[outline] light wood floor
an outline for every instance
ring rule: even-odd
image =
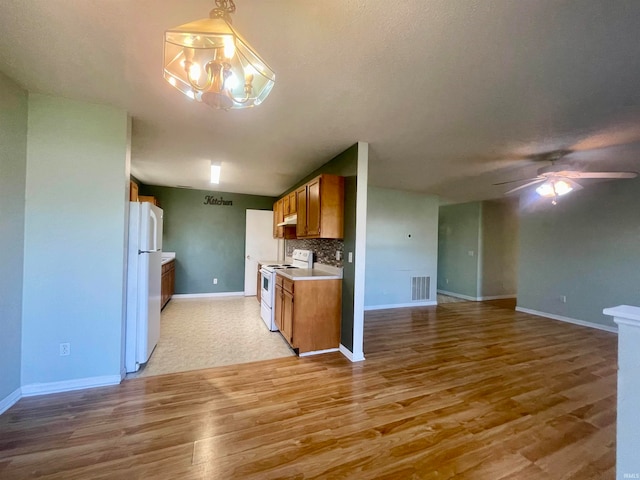
[[[352,364],[337,353],[302,359],[286,358],[198,371],[129,380],[118,386],[23,399],[0,418],[0,478],[121,479],[304,479],[308,478],[389,479],[615,479],[616,335],[545,319],[481,303],[467,302],[440,306],[369,312],[365,323],[366,362]]]

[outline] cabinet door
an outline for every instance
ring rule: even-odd
[[[284,227],[278,225],[278,223],[282,223],[284,220],[284,210],[283,199],[279,199],[273,206],[274,217],[273,230],[274,228],[273,235],[274,238],[284,238]]]
[[[283,215],[286,216],[290,214],[290,199],[288,195],[284,197],[283,196],[282,202],[283,200]]]
[[[307,205],[307,190],[305,186],[299,188],[296,192],[297,214],[297,220],[296,233],[298,237],[305,237],[307,233],[307,217],[306,213]]]
[[[296,196],[297,198],[296,191],[292,192],[288,195],[289,199],[289,213],[294,215],[297,211],[297,203]]]
[[[294,334],[293,329],[294,320],[293,317],[293,304],[294,298],[292,294],[282,289],[282,325],[280,328],[280,330],[287,341],[294,347],[293,334]]]
[[[130,201],[134,202],[138,202],[139,188],[138,184],[132,181],[130,181]]]
[[[278,218],[277,204],[278,205],[277,200],[273,205],[273,238],[277,238],[277,232],[278,226],[277,228]]]
[[[320,236],[321,215],[320,186],[321,178],[318,178],[307,185],[307,229],[306,236]]]
[[[277,327],[284,335],[282,323],[283,311],[283,288],[279,285],[275,285],[275,305],[273,305],[274,311],[274,320]]]
[[[175,262],[171,262],[171,268],[169,272],[169,290],[168,295],[169,299],[174,295],[175,291]]]

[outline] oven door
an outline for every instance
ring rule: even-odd
[[[274,289],[273,280],[273,276],[272,272],[262,269],[261,270],[261,276],[262,280],[261,285],[261,301],[265,303],[268,307],[272,307],[273,299],[273,287]]]

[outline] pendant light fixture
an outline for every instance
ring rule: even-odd
[[[248,43],[231,25],[231,15],[236,8],[233,0],[215,0],[216,8],[211,10],[209,18],[198,20],[165,31],[164,54],[164,78],[173,86],[190,98],[215,108],[224,110],[246,108],[258,105],[268,96],[275,82],[275,74]]]

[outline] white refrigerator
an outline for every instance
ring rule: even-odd
[[[128,257],[127,284],[126,336],[125,343],[125,366],[127,372],[135,372],[148,361],[159,339],[160,333],[162,233],[163,229],[163,210],[148,202],[130,202]]]

